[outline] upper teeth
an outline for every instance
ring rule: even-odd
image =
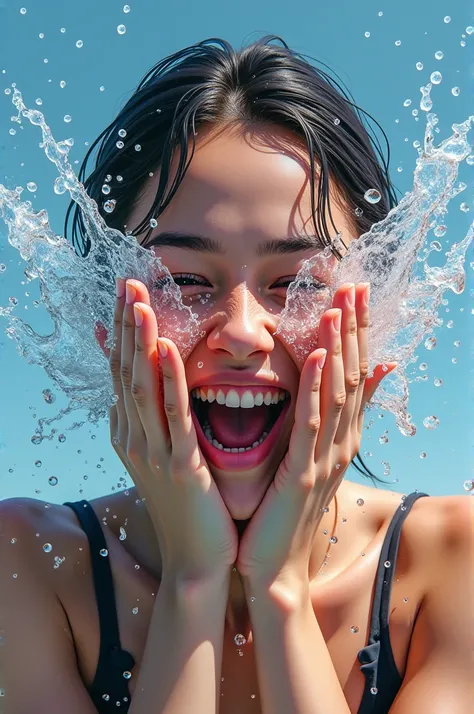
[[[265,393],[261,391],[257,391],[245,390],[240,397],[236,390],[231,388],[225,394],[222,389],[218,389],[217,393],[211,388],[203,388],[192,389],[191,396],[211,403],[215,400],[219,404],[234,408],[250,408],[257,406],[275,404],[287,398],[287,392],[277,389],[269,390]]]

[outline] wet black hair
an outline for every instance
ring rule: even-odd
[[[323,245],[329,246],[339,260],[342,256],[334,240],[338,232],[332,218],[329,197],[329,176],[336,183],[343,196],[348,215],[360,236],[384,218],[397,203],[396,191],[389,177],[390,148],[385,133],[376,120],[355,104],[350,92],[317,64],[336,74],[325,64],[294,51],[278,36],[268,35],[239,50],[235,50],[227,41],[213,37],[176,52],[161,60],[143,77],[134,93],[113,121],[90,146],[79,171],[79,179],[96,203],[107,225],[123,231],[127,220],[150,174],[160,168],[160,177],[156,196],[147,214],[140,224],[126,232],[141,237],[144,247],[153,230],[152,219],[157,219],[171,201],[184,177],[195,150],[197,131],[201,128],[230,124],[253,127],[289,129],[307,147],[311,174],[311,199],[314,225]],[[72,211],[72,244],[79,256],[86,257],[91,246],[79,206],[71,201],[65,218],[65,237]],[[386,484],[369,470],[358,453],[351,464],[361,475]],[[367,189],[376,189],[382,197],[376,204],[363,200]],[[377,136],[368,119],[377,126],[385,140],[387,153],[385,158]],[[86,178],[88,160],[98,146],[93,172]],[[171,176],[171,165],[176,152],[179,158],[176,174]],[[319,182],[315,175],[315,159],[319,164]],[[333,227],[327,226],[326,209]],[[107,195],[102,189],[104,185],[111,187]]]

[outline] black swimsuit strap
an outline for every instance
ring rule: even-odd
[[[100,648],[99,659],[95,678],[91,688],[91,695],[97,705],[104,707],[104,702],[110,700],[105,697],[110,697],[111,706],[116,707],[116,702],[112,700],[112,691],[114,699],[121,698],[122,711],[127,709],[123,702],[129,703],[130,699],[127,680],[122,673],[131,671],[135,663],[133,656],[121,647],[112,572],[110,565],[105,537],[99,521],[93,509],[88,501],[83,500],[76,502],[67,502],[63,504],[69,506],[75,512],[82,527],[88,538],[89,544],[93,579],[99,616],[100,636]]]

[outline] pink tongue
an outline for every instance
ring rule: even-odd
[[[237,448],[251,446],[254,442],[260,438],[268,422],[270,414],[269,407],[265,405],[249,409],[237,408],[231,408],[214,402],[209,405],[208,412],[208,419],[214,435],[217,440],[224,446],[230,448],[235,447]]]

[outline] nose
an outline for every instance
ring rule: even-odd
[[[207,342],[209,349],[226,353],[236,360],[244,361],[249,357],[258,353],[270,353],[274,348],[273,335],[277,328],[277,320],[271,313],[267,312],[244,283],[236,287],[229,296],[226,303],[226,309],[216,316],[216,322],[209,334]]]

